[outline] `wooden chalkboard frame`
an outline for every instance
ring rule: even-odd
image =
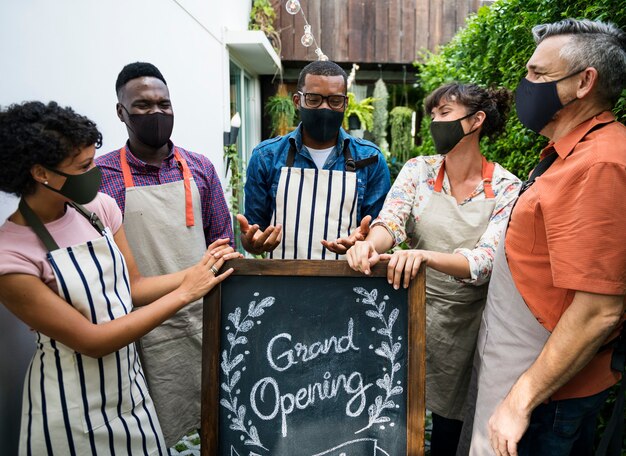
[[[410,283],[408,294],[408,362],[407,423],[407,456],[424,456],[425,400],[425,273],[423,264],[416,277]],[[221,285],[214,288],[205,298],[203,317],[203,326],[201,416],[201,456],[213,456],[218,454],[219,408],[219,367],[221,308]],[[231,260],[224,268],[234,267],[233,275],[244,276],[301,276],[324,277],[364,277],[362,274],[351,269],[346,261],[306,260],[263,260],[241,259]],[[371,277],[387,277],[387,262],[380,262],[373,267]]]

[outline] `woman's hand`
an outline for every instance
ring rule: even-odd
[[[380,261],[380,256],[376,250],[373,243],[370,241],[366,240],[364,241],[356,241],[354,245],[346,252],[346,258],[351,268],[357,271],[362,272],[368,276],[371,272],[371,267]]]
[[[380,255],[380,259],[389,260],[387,271],[387,277],[389,284],[393,285],[394,289],[399,289],[401,282],[404,288],[408,288],[411,279],[415,278],[422,262],[427,265],[430,259],[430,251],[420,250],[399,250],[391,254],[384,254]]]
[[[222,273],[218,272],[225,262],[229,260],[243,257],[240,253],[235,251],[228,244],[228,239],[216,241],[210,245],[199,263],[188,269],[178,289],[182,293],[183,299],[189,303],[201,298],[209,292],[213,287],[221,282],[235,270],[230,268]]]

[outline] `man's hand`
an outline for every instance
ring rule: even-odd
[[[526,412],[523,407],[519,406],[512,390],[498,406],[488,422],[488,427],[490,442],[493,449],[497,456],[517,456],[517,445],[528,427],[530,419],[530,412]]]
[[[260,254],[266,252],[273,251],[280,243],[282,239],[282,225],[279,224],[275,226],[270,225],[262,232],[257,224],[250,226],[245,216],[239,213],[236,217],[240,225],[241,237],[243,247],[249,252],[253,254]]]
[[[365,240],[369,232],[369,227],[372,217],[369,215],[363,218],[359,227],[350,234],[350,236],[337,239],[334,241],[322,240],[321,242],[323,246],[332,252],[342,255],[346,253],[350,247],[352,247],[356,242]]]

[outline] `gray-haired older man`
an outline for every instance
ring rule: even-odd
[[[478,385],[470,455],[592,455],[596,418],[612,386],[619,380],[623,367],[611,364],[617,335],[624,318],[626,283],[626,128],[610,113],[626,82],[626,35],[612,24],[568,19],[532,28],[538,46],[527,64],[527,75],[520,83],[516,95],[517,114],[522,124],[551,140],[542,153],[542,160],[522,189],[496,257],[479,338],[476,370]]]

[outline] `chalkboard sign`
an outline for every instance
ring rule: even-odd
[[[386,281],[386,264],[377,265],[371,278],[355,273],[342,261],[286,260],[237,260],[230,263],[236,273],[206,298],[204,318],[202,433],[202,455],[253,456],[394,456],[423,454],[424,378],[424,282],[422,270],[409,289],[394,290]]]

